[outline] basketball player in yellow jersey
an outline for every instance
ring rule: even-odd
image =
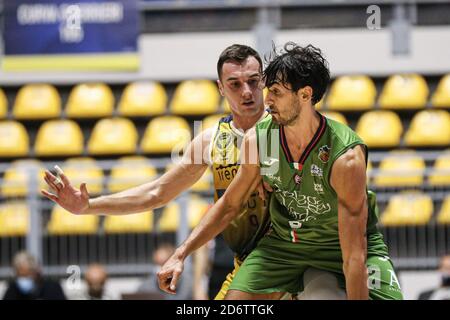
[[[81,184],[79,190],[75,188],[63,173],[58,178],[47,170],[44,179],[54,192],[42,191],[43,195],[75,214],[99,214],[120,215],[141,212],[164,206],[198,181],[209,165],[214,173],[215,201],[220,197],[231,182],[238,168],[239,148],[244,133],[265,116],[263,99],[262,62],[257,52],[248,46],[240,45],[232,45],[224,50],[220,56],[217,65],[219,80],[217,81],[221,95],[225,97],[231,107],[231,116],[222,119],[214,129],[204,131],[195,137],[185,151],[182,161],[156,180],[118,193],[90,199],[85,182]],[[269,219],[263,201],[254,192],[240,214],[223,233],[224,238],[236,255],[235,266],[238,267],[242,260],[253,248],[264,232]],[[236,268],[227,278],[217,298],[222,299],[226,293],[227,289],[233,278]]]

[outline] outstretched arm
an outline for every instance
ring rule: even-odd
[[[349,150],[339,158],[335,162],[332,169],[331,180],[331,184],[338,196],[338,220],[339,236],[343,259],[343,269],[346,281],[347,299],[368,299],[367,268],[366,269],[367,251],[367,246],[366,229],[368,213],[367,197],[366,192],[366,168],[364,151],[362,146],[358,146]]]
[[[246,202],[261,180],[257,156],[253,153],[252,157],[248,154],[255,152],[256,140],[256,133],[252,128],[243,140],[243,148],[249,152],[241,152],[241,165],[235,177],[224,194],[208,212],[203,218],[184,243],[178,248],[174,254],[164,265],[158,274],[158,279],[160,288],[169,293],[175,294],[176,286],[178,279],[182,272],[184,267],[184,261],[191,253],[222,232],[239,213]],[[255,159],[251,163],[250,159]]]
[[[73,186],[68,178],[62,173],[60,175],[62,183],[58,183],[58,178],[48,171],[45,172],[45,180],[49,186],[53,189],[53,193],[42,190],[42,194],[67,210],[75,214],[106,214],[117,215],[141,212],[149,210],[163,206],[169,202],[185,190],[192,186],[203,174],[207,167],[207,150],[211,134],[210,130],[206,130],[194,139],[188,147],[180,164],[175,165],[172,169],[156,180],[126,190],[121,192],[90,199],[87,189],[86,184],[82,183],[79,190]]]

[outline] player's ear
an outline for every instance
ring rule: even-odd
[[[306,86],[302,88],[298,91],[299,96],[299,100],[300,99],[305,102],[312,99],[313,91],[311,87],[310,86]]]
[[[223,86],[220,80],[217,80],[217,84],[219,89],[219,91],[222,97],[223,96],[224,96],[223,90]]]

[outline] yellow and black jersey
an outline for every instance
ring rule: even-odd
[[[240,147],[244,136],[243,132],[234,127],[232,115],[220,119],[212,135],[210,144],[211,168],[213,173],[213,177],[215,192],[215,202],[221,197],[237,173],[239,166]],[[239,259],[243,259],[256,245],[259,240],[266,232],[270,222],[266,201],[262,200],[255,191],[250,197],[244,208],[239,214],[222,233],[224,239]],[[262,118],[268,115],[266,111]]]

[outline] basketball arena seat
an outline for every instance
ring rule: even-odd
[[[332,84],[327,99],[327,105],[329,110],[367,110],[372,108],[375,102],[376,94],[377,94],[375,84],[368,76],[360,75],[351,75],[349,76],[344,76],[338,77]]]
[[[348,125],[347,119],[345,117],[342,113],[335,111],[321,111],[320,113],[326,117],[334,120],[346,125]]]
[[[175,202],[170,202],[164,209],[161,217],[158,224],[158,230],[162,232],[176,232],[179,228],[180,214],[181,214],[179,205]],[[203,216],[206,212],[209,206],[207,202],[199,197],[192,194],[188,201],[188,218],[189,228],[192,229],[198,224]]]
[[[154,166],[150,164],[147,158],[138,156],[121,157],[115,166],[111,169],[111,173],[109,178],[108,187],[109,191],[114,193],[152,181],[157,177],[157,171]]]
[[[440,108],[450,108],[450,73],[442,77],[438,84],[437,88],[434,93],[431,100],[431,104],[433,107]]]
[[[29,138],[25,126],[18,122],[14,121],[0,121],[0,157],[8,158],[11,157],[22,157],[28,155],[29,151]]]
[[[116,117],[118,118],[107,118],[99,120],[95,125],[88,143],[88,152],[92,155],[105,155],[130,154],[136,152],[138,137],[138,133],[134,124],[131,120],[124,118]]]
[[[171,114],[182,115],[199,115],[215,113],[218,111],[219,101],[219,93],[216,84],[209,80],[188,80],[180,83],[176,88],[171,103],[170,108]]]
[[[216,114],[205,117],[202,121],[202,130],[204,130],[212,128],[217,125],[219,121],[221,118],[226,116],[226,114]]]
[[[62,168],[65,174],[70,180],[75,187],[79,188],[81,183],[86,183],[89,194],[93,195],[97,195],[102,193],[103,189],[103,183],[104,177],[103,170],[97,165],[96,161],[92,158],[84,157],[78,158],[71,158],[66,160]]]
[[[446,150],[448,151],[438,156],[435,162],[432,170],[429,177],[429,183],[434,186],[442,185],[441,186],[445,185],[450,186],[450,150]]]
[[[7,202],[0,205],[0,237],[24,236],[28,233],[29,227],[29,208],[26,202],[19,202],[16,201],[12,202]]]
[[[83,134],[78,124],[72,120],[48,120],[42,124],[38,131],[34,148],[36,156],[77,156],[82,154],[84,150],[84,141]]]
[[[381,161],[378,173],[374,179],[374,185],[381,187],[391,187],[414,186],[421,186],[423,183],[423,173],[426,167],[423,159],[413,151],[407,150],[401,151],[394,151]]]
[[[441,224],[450,224],[450,195],[448,195],[444,200],[442,206],[442,207],[437,217],[437,222]]]
[[[37,184],[36,188],[33,192],[39,193],[39,190],[46,188],[46,184],[43,178],[45,169],[39,161],[35,160],[30,160],[17,160],[12,162],[10,167],[6,170],[3,178],[3,182],[1,188],[1,194],[5,197],[22,197],[27,195],[29,190],[30,179],[30,175],[33,170],[36,174],[35,179]]]
[[[55,205],[52,210],[50,219],[47,226],[48,233],[52,235],[65,235],[88,234],[95,234],[97,231],[99,223],[99,216],[95,215],[76,215],[71,213],[67,211],[63,208],[58,205]]]
[[[109,234],[122,233],[148,233],[153,231],[153,217],[154,215],[152,211],[146,212],[134,214],[126,215],[110,215],[105,218],[104,225],[104,229],[105,233]]]
[[[57,90],[54,86],[47,84],[30,84],[22,87],[18,92],[13,107],[12,114],[15,119],[25,120],[44,119],[56,118],[60,116],[61,112],[61,99]]]
[[[379,104],[381,108],[388,109],[417,109],[424,108],[427,102],[429,91],[427,83],[423,77],[417,74],[397,74],[389,77],[384,86],[379,99]]]
[[[3,90],[0,87],[0,119],[3,119],[7,117],[8,111],[8,102],[5,94]]]
[[[357,134],[360,136],[369,147],[395,147],[399,145],[403,129],[402,123],[399,116],[395,112],[384,110],[375,110],[373,111],[368,111],[361,116],[357,124],[356,129]]]
[[[420,147],[419,146],[450,146],[450,113],[445,110],[422,110],[413,116],[410,126],[405,135],[405,144],[408,146]]]
[[[132,117],[138,117],[160,115],[165,113],[168,99],[165,89],[160,83],[149,81],[142,81],[128,84],[124,90],[118,106],[118,112],[121,116]]]
[[[395,195],[390,198],[388,205],[381,217],[381,223],[386,226],[416,225],[426,225],[430,220],[433,213],[433,201],[429,195],[419,192],[406,192]]]
[[[65,111],[67,116],[71,118],[95,118],[108,117],[113,114],[115,99],[112,91],[110,87],[103,83],[86,83],[82,84],[79,84],[73,88],[69,96]]]
[[[183,118],[176,116],[163,116],[152,119],[148,124],[141,142],[141,150],[145,153],[170,153],[176,146],[181,148],[190,142],[191,136],[190,128],[188,122]]]

